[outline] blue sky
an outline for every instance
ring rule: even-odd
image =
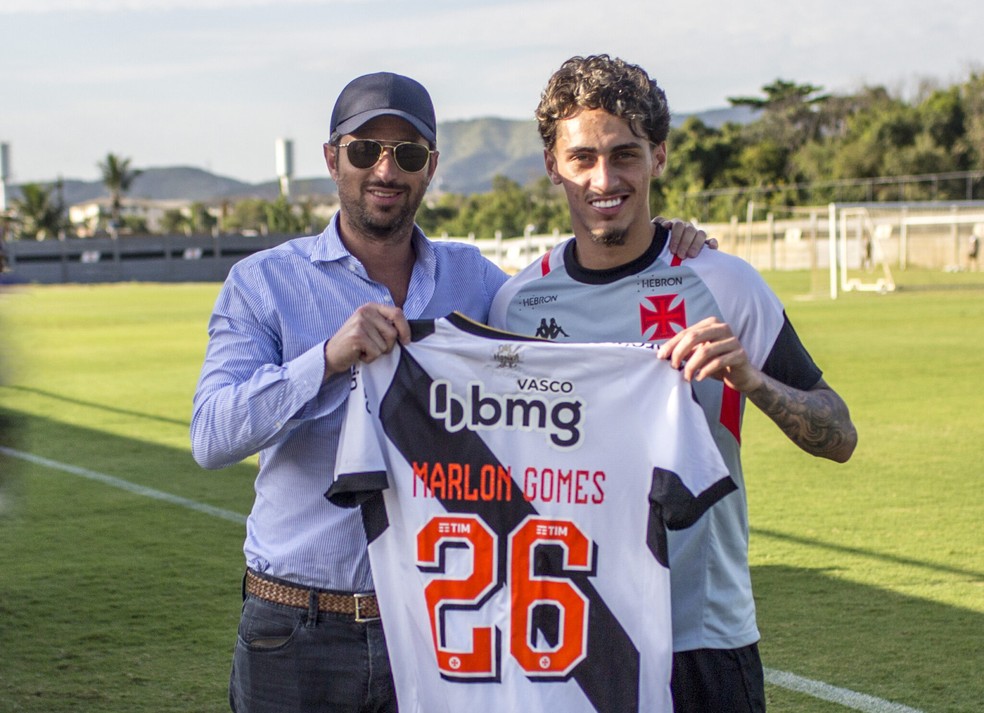
[[[130,158],[136,167],[191,165],[250,182],[274,179],[276,138],[294,140],[295,177],[326,176],[320,152],[334,98],[348,80],[366,72],[389,70],[411,75],[430,89],[440,121],[490,116],[530,118],[546,79],[570,55],[606,52],[644,66],[666,90],[673,112],[684,113],[727,106],[727,96],[759,95],[761,87],[777,78],[816,84],[838,93],[878,83],[903,96],[914,97],[925,79],[947,86],[984,70],[984,3],[967,0],[816,0],[806,3],[783,0],[711,0],[669,3],[658,0],[278,0],[0,0],[0,141],[10,144],[11,182],[98,177],[97,164],[109,151]]]

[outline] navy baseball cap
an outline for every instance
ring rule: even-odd
[[[386,115],[395,116],[407,120],[428,142],[436,143],[436,123],[434,107],[427,91],[420,83],[408,77],[388,72],[380,72],[359,77],[351,81],[342,91],[335,104],[330,121],[331,140],[335,141],[339,136],[351,133],[373,118]]]

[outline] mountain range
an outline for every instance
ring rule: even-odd
[[[534,121],[493,118],[479,118],[438,123],[440,163],[433,189],[442,192],[469,194],[489,191],[495,176],[502,175],[524,185],[544,175],[541,141]],[[248,198],[274,199],[280,195],[279,181],[252,183],[213,174],[200,168],[179,166],[142,168],[126,196],[135,199],[213,202],[232,201]],[[102,182],[69,179],[61,181],[61,198],[67,206],[108,197],[108,192]],[[677,126],[690,116],[695,116],[709,126],[718,127],[727,122],[748,123],[757,115],[746,107],[732,107],[673,117],[673,125]],[[293,178],[290,183],[291,195],[294,199],[333,195],[337,192],[334,182],[327,176],[316,178]],[[8,189],[8,198],[17,199],[21,195],[16,185]]]

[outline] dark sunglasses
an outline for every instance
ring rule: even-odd
[[[424,145],[412,142],[403,142],[392,145],[384,145],[378,141],[366,139],[357,139],[344,144],[339,144],[338,148],[345,148],[349,162],[358,169],[367,169],[373,167],[380,159],[385,148],[390,149],[397,166],[405,173],[416,173],[424,169],[428,162],[430,155],[435,152],[430,150]]]

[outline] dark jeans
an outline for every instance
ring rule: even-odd
[[[394,687],[381,622],[356,623],[350,616],[313,611],[270,603],[248,595],[243,606],[230,683],[230,706],[235,713],[396,713],[397,707]]]
[[[703,649],[674,653],[671,687],[673,695],[675,713],[765,713],[764,674],[757,643],[742,648],[729,650]]]

